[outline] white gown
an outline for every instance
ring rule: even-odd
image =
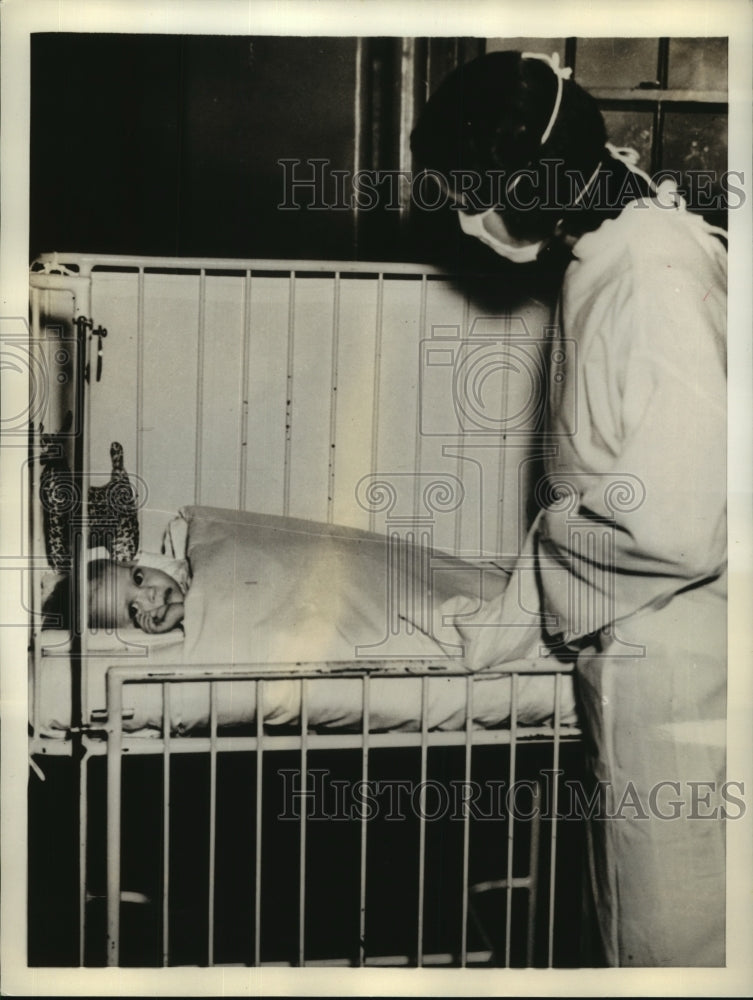
[[[512,583],[502,598],[487,604],[474,624],[503,628],[466,628],[467,660],[473,669],[538,654],[548,637],[581,646],[576,668],[587,750],[594,778],[608,788],[610,818],[588,822],[590,880],[604,959],[610,965],[724,965],[724,808],[736,816],[734,802],[725,801],[726,573],[726,256],[722,243],[703,219],[655,200],[637,201],[578,241],[564,281],[560,311],[560,335],[574,342],[573,363],[563,379],[550,386],[550,503],[533,524]]]

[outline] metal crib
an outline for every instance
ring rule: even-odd
[[[32,639],[30,716],[32,768],[43,773],[45,757],[69,757],[76,773],[77,851],[76,964],[140,964],[146,953],[124,956],[123,918],[133,908],[150,909],[155,927],[147,964],[503,965],[552,965],[562,961],[556,942],[562,907],[562,826],[557,813],[564,752],[578,748],[578,730],[561,724],[559,700],[564,665],[551,661],[556,680],[550,723],[521,727],[517,714],[518,673],[513,674],[510,727],[485,730],[472,726],[475,676],[466,676],[466,725],[456,733],[430,730],[424,701],[413,732],[375,732],[368,718],[371,679],[416,676],[459,675],[445,665],[386,657],[339,665],[335,670],[362,683],[362,723],[359,731],[321,731],[308,725],[306,690],[322,676],[322,664],[300,664],[255,668],[112,666],[106,672],[106,705],[89,703],[86,573],[87,484],[105,476],[97,463],[116,429],[142,496],[141,525],[143,546],[156,548],[165,513],[192,497],[193,501],[318,519],[387,532],[423,531],[430,544],[475,560],[515,559],[541,444],[541,365],[549,327],[539,305],[514,318],[483,311],[446,274],[412,265],[274,261],[201,261],[46,254],[31,267],[32,340],[47,372],[46,427],[58,425],[72,400],[75,420],[67,446],[80,501],[74,569],[74,627],[52,650],[42,642],[43,525],[39,506],[38,427],[33,428],[30,496],[33,552],[39,557],[31,575]],[[355,755],[357,780],[368,789],[381,750],[418,755],[411,942],[395,953],[370,934],[376,878],[368,867],[377,834],[367,810],[353,816],[357,859],[347,940],[322,955],[312,954],[312,820],[301,810],[296,829],[296,924],[283,948],[265,949],[264,929],[272,917],[263,883],[270,837],[265,818],[268,761],[292,754],[298,789],[307,794],[314,756],[323,751]],[[473,802],[462,800],[457,822],[461,840],[455,889],[457,933],[427,944],[427,925],[442,873],[431,868],[429,846],[434,829],[427,800],[434,751],[460,754],[460,786],[471,787],[476,757],[494,747],[506,754],[496,773],[513,789],[527,747],[538,747],[539,776],[523,779],[533,804],[525,823],[506,815],[495,864],[479,879],[473,862]],[[252,775],[252,862],[246,887],[248,939],[232,956],[222,944],[219,832],[230,808],[220,793],[226,760],[246,761]],[[209,775],[196,823],[206,830],[206,851],[195,872],[204,911],[193,955],[181,957],[173,946],[177,760],[199,760]],[[271,676],[295,679],[302,691],[300,722],[283,733],[265,726],[261,710],[251,731],[226,731],[217,724],[215,686],[232,677],[257,684]],[[159,848],[149,894],[130,884],[128,773],[139,758],[155,763],[153,837]],[[43,733],[34,679],[43,655],[71,663],[71,725],[63,740]],[[173,686],[200,681],[211,686],[208,731],[183,737],[170,729]],[[133,683],[156,685],[161,693],[164,725],[149,738],[123,730],[124,691]],[[372,491],[366,504],[356,487],[376,474],[390,484],[389,504]],[[459,482],[461,503],[432,500],[430,484]],[[151,368],[177,356],[169,393]],[[501,372],[501,384],[491,397],[475,392],[490,372]],[[156,426],[184,461],[166,463],[165,443]],[[94,883],[104,853],[104,892]],[[543,780],[552,794],[542,810]],[[107,919],[98,920],[104,895]],[[104,784],[97,768],[106,760]]]

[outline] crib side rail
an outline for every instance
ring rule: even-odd
[[[357,954],[324,964],[374,965],[493,964],[511,966],[513,893],[527,893],[527,960],[531,960],[539,896],[538,847],[540,832],[540,787],[531,788],[534,809],[529,871],[515,875],[516,827],[514,812],[509,814],[506,838],[506,877],[473,883],[469,861],[473,789],[472,766],[474,748],[494,743],[509,744],[506,781],[512,790],[517,783],[517,748],[531,728],[551,746],[552,773],[558,781],[561,743],[577,736],[577,729],[561,723],[561,682],[572,666],[554,661],[519,661],[474,674],[457,665],[427,660],[381,661],[260,665],[164,666],[147,670],[119,664],[107,670],[107,717],[102,727],[107,736],[107,965],[119,965],[122,899],[121,856],[123,820],[123,759],[148,743],[150,752],[163,754],[163,813],[162,952],[164,965],[170,964],[170,899],[171,759],[182,753],[204,754],[209,766],[207,889],[207,964],[215,964],[215,873],[217,865],[218,785],[218,756],[242,750],[256,754],[256,819],[253,965],[263,965],[261,930],[264,913],[261,900],[263,781],[263,761],[268,753],[285,750],[297,752],[301,807],[297,820],[299,832],[298,938],[295,965],[318,964],[307,957],[307,819],[311,752],[321,747],[360,750],[360,787],[368,787],[372,751],[380,747],[413,747],[421,759],[417,802],[419,830],[415,947],[409,955],[393,956],[369,954],[367,936],[369,815],[365,809],[360,815],[360,925]],[[464,750],[462,816],[463,831],[460,942],[452,955],[424,953],[424,920],[427,903],[427,823],[432,819],[427,798],[429,749],[438,746]],[[362,721],[358,733],[322,733],[310,728],[306,695],[309,686],[332,676],[361,679]],[[421,713],[413,733],[372,732],[370,717],[371,681],[380,678],[394,680],[408,676],[421,678]],[[123,727],[124,689],[131,683],[162,685],[164,718],[160,740],[129,739]],[[256,684],[256,732],[250,736],[223,736],[218,721],[216,686],[223,681],[247,681]],[[183,738],[171,732],[171,691],[181,683],[210,683],[208,736]],[[432,732],[428,719],[428,683],[436,677],[465,678],[465,720],[461,731]],[[299,731],[294,735],[277,735],[264,724],[264,680],[298,680],[302,693]],[[509,728],[488,730],[474,726],[474,685],[492,675],[510,678],[512,697]],[[521,726],[518,713],[518,684],[521,676],[549,672],[555,680],[551,725],[539,727]],[[482,952],[468,950],[469,924],[478,924],[475,902],[489,890],[504,894],[504,942]],[[557,803],[549,822],[547,964],[553,964],[556,883]]]
[[[440,658],[368,659],[333,661],[294,661],[282,663],[234,663],[198,665],[181,663],[165,664],[148,668],[130,665],[115,665],[108,668],[108,676],[115,683],[158,681],[226,680],[305,679],[336,675],[346,677],[383,677],[412,675],[481,678],[495,676],[542,674],[572,674],[573,664],[549,657],[514,660],[477,671],[471,671],[459,661],[454,663]]]

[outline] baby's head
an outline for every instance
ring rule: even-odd
[[[89,562],[89,618],[91,628],[113,629],[134,624],[149,632],[166,631],[179,623],[183,616],[183,593],[175,579],[161,570],[149,567],[101,559]]]

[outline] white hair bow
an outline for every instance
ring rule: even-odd
[[[521,58],[536,58],[547,63],[555,74],[557,78],[557,94],[549,121],[540,141],[541,145],[545,144],[550,135],[558,114],[562,98],[563,81],[572,77],[572,67],[561,67],[559,53],[555,52],[549,55],[543,53],[523,52]]]

